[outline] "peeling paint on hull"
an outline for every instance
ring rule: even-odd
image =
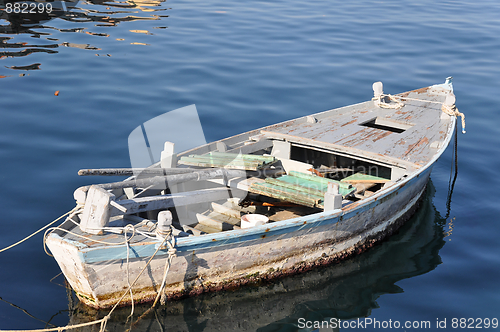
[[[457,119],[442,114],[440,106],[408,106],[413,113],[412,124],[403,137],[398,133],[381,133],[372,128],[360,129],[359,124],[379,117],[393,121],[402,121],[399,117],[407,117],[407,112],[375,109],[372,101],[315,114],[316,122],[310,123],[300,118],[228,138],[222,141],[236,150],[246,149],[243,153],[254,153],[273,140],[285,140],[300,148],[308,148],[377,164],[395,171],[392,184],[340,209],[309,214],[245,229],[237,229],[198,236],[175,237],[176,255],[173,259],[166,281],[165,293],[170,300],[208,292],[226,290],[257,282],[270,280],[307,271],[317,266],[331,264],[366,250],[395,232],[414,212],[427,184],[433,165],[449,145]],[[125,245],[91,245],[91,237],[79,242],[54,231],[47,238],[46,243],[82,303],[97,308],[107,308],[116,304],[128,288],[127,278],[132,281],[144,268],[156,250],[157,240],[146,240],[131,244],[129,253]],[[134,284],[133,303],[152,301],[157,296],[168,255],[167,251],[161,249]],[[445,98],[441,87],[411,91],[408,96],[415,98],[432,90],[440,93],[427,96],[432,101]],[[211,151],[217,148],[215,142],[184,153],[196,153],[204,149]],[[119,305],[128,305],[133,301],[127,293]],[[345,125],[334,128],[332,120],[344,119]],[[249,140],[254,135],[261,136],[262,142]]]
[[[263,280],[270,280],[307,271],[317,266],[328,265],[366,250],[396,231],[415,210],[419,199],[424,191],[430,172],[429,168],[425,173],[409,182],[397,191],[387,193],[385,197],[343,214],[334,212],[332,218],[325,213],[288,220],[261,227],[257,234],[235,235],[234,241],[227,240],[211,241],[211,246],[202,243],[198,246],[190,243],[177,242],[178,254],[173,260],[167,280],[166,294],[169,299],[176,299],[208,292],[231,289]],[[115,304],[127,288],[127,272],[125,259],[87,263],[80,260],[90,259],[94,256],[77,251],[65,252],[65,256],[55,255],[67,278],[73,276],[73,280],[68,280],[83,303],[96,308],[108,308]],[[133,293],[135,303],[152,301],[156,296],[167,255],[163,253],[156,256],[147,270],[139,279]],[[131,280],[145,267],[148,256],[130,259],[129,271]],[[132,301],[127,295],[120,305],[129,305]],[[58,250],[52,241],[48,246],[53,252]],[[240,233],[251,233],[241,229]],[[65,257],[63,262],[60,257]]]

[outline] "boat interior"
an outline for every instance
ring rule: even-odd
[[[169,209],[173,215],[172,225],[177,229],[176,234],[182,236],[196,236],[251,227],[251,225],[242,225],[242,218],[246,215],[266,216],[266,222],[274,222],[317,213],[329,209],[345,209],[351,204],[366,198],[402,179],[407,173],[407,169],[386,163],[317,148],[313,149],[280,140],[269,139],[264,146],[249,154],[214,151],[203,154],[191,154],[179,156],[176,167],[194,169],[221,168],[244,169],[249,176],[245,178],[219,178],[175,185],[168,189],[156,188],[131,188],[114,192],[118,202],[137,197],[164,195],[223,187],[230,188],[225,197],[220,197],[182,206],[177,205]],[[123,226],[128,223],[133,222],[153,228],[147,231],[154,230],[159,210],[151,210],[132,215],[116,216],[109,225]],[[333,196],[340,196],[336,206],[326,206],[325,202],[329,183],[335,184]],[[266,159],[258,163],[253,163],[260,159]]]
[[[267,222],[277,222],[329,210],[347,210],[361,200],[368,199],[380,191],[401,181],[430,161],[444,144],[452,117],[441,112],[442,93],[433,93],[427,88],[402,94],[401,97],[426,98],[431,102],[422,106],[422,101],[405,100],[405,108],[386,109],[378,107],[371,101],[304,117],[227,138],[175,155],[172,146],[162,154],[162,160],[148,169],[173,169],[193,171],[212,169],[228,169],[245,171],[246,176],[234,177],[221,176],[171,185],[132,186],[108,190],[113,195],[110,219],[106,222],[104,235],[113,238],[113,232],[107,232],[115,226],[123,227],[130,223],[137,229],[153,236],[160,210],[148,205],[147,198],[177,196],[183,199],[168,207],[172,217],[171,223],[177,236],[198,236],[250,227]],[[201,197],[191,195],[218,188],[226,190]],[[120,212],[120,204],[131,204],[137,208],[128,213]],[[146,178],[151,175],[138,174],[125,181]],[[247,220],[247,215],[263,216],[262,220]],[[79,224],[82,214],[73,216],[73,223]]]

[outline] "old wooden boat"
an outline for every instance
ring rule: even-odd
[[[133,328],[138,331],[146,331],[153,326],[163,325],[163,330],[184,331],[200,331],[209,332],[220,331],[222,321],[226,331],[284,330],[287,324],[297,324],[299,318],[310,317],[312,311],[321,317],[315,316],[314,320],[328,320],[333,317],[343,320],[370,317],[373,309],[378,308],[377,300],[387,294],[403,292],[399,285],[401,280],[418,276],[434,270],[440,263],[439,251],[445,243],[442,220],[432,203],[433,193],[432,181],[429,181],[416,218],[412,218],[396,235],[373,250],[322,269],[318,269],[298,275],[294,278],[283,278],[262,286],[249,287],[230,292],[221,292],[188,301],[174,301],[151,315],[143,316],[151,305],[135,306],[135,314],[142,317]],[[108,313],[78,303],[76,310],[70,310],[70,325],[86,323],[100,319]],[[123,331],[127,329],[127,318],[130,314],[130,309],[125,307],[116,310],[107,324],[107,328],[112,331]]]
[[[161,297],[170,299],[227,289],[262,280],[267,280],[308,270],[315,266],[328,264],[362,252],[393,233],[415,210],[428,182],[433,165],[447,147],[453,135],[457,114],[450,77],[444,83],[395,95],[384,95],[380,81],[374,84],[374,99],[362,103],[310,115],[248,132],[175,154],[173,146],[166,142],[161,161],[124,181],[83,187],[75,191],[77,206],[63,224],[46,232],[45,242],[80,300],[89,306],[100,308],[157,300]],[[252,224],[252,217],[262,221]],[[114,173],[127,174],[122,169]]]

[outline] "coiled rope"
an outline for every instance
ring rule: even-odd
[[[446,105],[445,103],[427,100],[397,96],[395,96],[388,94],[381,94],[373,97],[372,99],[377,107],[383,108],[394,109],[400,109],[405,106],[402,100],[408,100],[424,102],[439,104],[441,104],[441,110],[446,114],[457,117],[461,117],[462,129],[462,133],[464,134],[466,133],[465,126],[465,117],[464,113],[459,112],[455,104],[451,105]],[[390,100],[396,102],[389,104],[384,102],[383,99],[387,96]]]
[[[375,105],[381,108],[394,109],[400,110],[403,106],[404,108],[404,103],[403,103],[396,98],[396,97],[389,94],[381,94],[373,97],[372,100],[373,100]],[[394,103],[389,104],[384,101],[385,97],[389,98],[390,100],[394,102]]]

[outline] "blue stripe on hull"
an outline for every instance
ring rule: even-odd
[[[194,251],[224,250],[230,247],[252,245],[258,243],[265,243],[271,241],[321,232],[333,232],[337,230],[332,225],[338,225],[340,221],[345,225],[364,213],[370,213],[384,204],[392,205],[390,213],[386,215],[378,214],[378,218],[390,219],[402,207],[388,201],[396,200],[398,195],[404,196],[415,195],[424,187],[428,180],[432,167],[428,167],[414,177],[402,183],[394,189],[375,199],[370,199],[366,202],[341,216],[341,210],[322,212],[306,216],[236,231],[229,231],[202,236],[194,236],[177,239],[176,247],[179,255]],[[81,250],[81,258],[84,263],[95,263],[126,259],[127,255],[127,250],[125,246],[111,246]],[[141,258],[150,257],[156,250],[155,243],[151,242],[131,246],[131,258]],[[163,250],[156,254],[158,258],[166,257],[167,253]],[[410,199],[404,199],[398,204],[402,204]],[[369,225],[365,225],[365,230],[370,229]]]

